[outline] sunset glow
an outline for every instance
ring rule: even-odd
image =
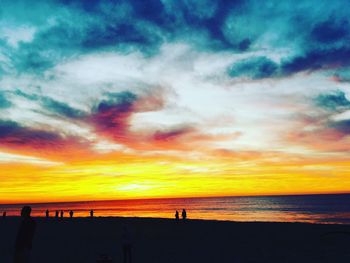
[[[62,1],[57,0],[28,2],[4,0],[0,8],[0,203],[130,199],[169,197],[190,197],[327,193],[350,193],[350,49],[349,10],[347,1],[333,1],[331,5],[314,1],[227,1],[180,1],[176,0],[142,1]]]

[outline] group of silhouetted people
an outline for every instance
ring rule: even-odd
[[[36,223],[31,216],[31,206],[24,206],[21,211],[21,218],[22,218],[16,238],[15,245],[14,259],[13,263],[20,263],[29,262],[32,245],[32,241],[35,233],[36,227]],[[131,244],[132,246],[131,235],[129,230],[125,225],[122,230],[122,245],[123,259],[124,263],[131,262]],[[187,220],[187,213],[185,209],[183,209],[181,215],[183,221]],[[55,213],[57,219],[60,213],[61,219],[65,215],[63,210],[60,211],[56,210]],[[175,218],[178,222],[180,220],[179,213],[176,209]],[[49,210],[46,210],[45,213],[46,217],[49,218]],[[69,214],[72,219],[74,213],[71,209]],[[93,217],[94,211],[90,209],[90,217]],[[6,212],[4,212],[2,217],[6,217]]]
[[[184,221],[187,219],[187,213],[185,209],[183,209],[181,214],[183,222]],[[175,216],[175,220],[178,221],[180,220],[179,215],[178,209],[177,211],[176,209]]]
[[[64,211],[62,210],[60,211],[56,210],[55,213],[55,218],[60,218],[58,217],[63,218],[64,216]],[[46,218],[49,218],[50,217],[50,213],[49,210],[46,210],[45,213]],[[74,212],[75,211],[71,210],[69,212],[69,217],[72,218],[73,218],[74,214]],[[90,217],[93,217],[94,215],[94,211],[92,210],[90,210]]]

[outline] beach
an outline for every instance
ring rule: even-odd
[[[290,223],[231,222],[227,221],[191,220],[177,222],[171,219],[145,218],[102,217],[88,218],[42,218],[36,217],[37,226],[31,255],[33,263],[44,263],[96,262],[101,254],[109,255],[116,262],[122,262],[122,229],[128,227],[131,236],[132,248],[132,262],[140,263],[205,262],[211,263],[218,262],[323,262],[350,262],[350,225]],[[20,220],[18,217],[8,217],[4,219],[0,217],[0,263],[12,262],[13,246]]]

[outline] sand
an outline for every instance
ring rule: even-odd
[[[86,263],[95,262],[100,254],[107,254],[113,258],[113,262],[122,262],[121,235],[123,226],[127,225],[131,232],[133,245],[132,249],[133,263],[170,263],[175,262],[188,263],[198,262],[203,263],[228,262],[232,263],[239,262],[302,262],[329,262],[333,263],[342,262],[350,262],[350,225],[326,225],[295,223],[244,223],[217,221],[189,220],[185,222],[178,222],[168,219],[140,218],[107,218],[73,218],[55,219],[35,218],[37,225],[37,231],[33,242],[32,257],[32,263],[71,263],[82,262]],[[0,217],[0,263],[12,262],[13,246],[19,223],[19,218],[9,217],[4,220]]]

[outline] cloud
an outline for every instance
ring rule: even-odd
[[[78,54],[84,54],[101,50],[117,51],[126,54],[132,52],[139,51],[148,56],[156,55],[164,43],[185,42],[196,48],[213,52],[220,50],[234,51],[238,53],[261,50],[275,50],[286,48],[292,51],[283,57],[282,71],[286,74],[292,74],[299,71],[321,69],[338,62],[348,63],[345,56],[340,60],[341,55],[348,54],[348,14],[345,10],[347,6],[343,1],[337,1],[331,5],[317,3],[318,8],[314,8],[314,1],[302,1],[295,3],[272,1],[270,5],[254,0],[221,1],[167,0],[153,0],[144,5],[143,1],[39,1],[31,7],[33,15],[19,10],[25,10],[26,1],[4,1],[4,7],[8,10],[4,16],[5,21],[12,21],[5,25],[8,30],[12,28],[21,29],[24,33],[14,38],[10,46],[4,46],[11,54],[9,56],[16,71],[21,73],[28,72],[41,74],[66,59],[74,57]],[[268,62],[266,75],[271,76],[275,66]]]
[[[350,47],[339,47],[341,48],[327,49],[315,49],[308,52],[304,55],[295,57],[289,61],[285,61],[282,66],[282,71],[286,74],[293,74],[302,71],[312,71],[324,69],[340,68],[346,66],[350,65]]]
[[[344,92],[337,89],[336,91],[320,94],[313,99],[316,107],[311,111],[303,113],[296,117],[297,121],[293,128],[288,132],[286,137],[288,141],[296,145],[301,145],[307,148],[319,151],[328,152],[344,152],[349,151],[350,145],[347,138],[350,133],[350,122],[348,114],[350,107],[350,102],[346,97]]]
[[[42,106],[44,111],[48,111],[57,115],[63,117],[74,119],[84,118],[83,117],[87,114],[81,110],[72,107],[68,104],[49,97],[41,95],[42,94],[29,94],[18,89],[11,93],[17,96],[22,97],[30,101],[34,101],[38,103]]]
[[[329,124],[330,127],[335,129],[335,130],[339,132],[345,136],[350,134],[350,120],[342,120],[338,121],[334,121]]]
[[[10,121],[0,121],[0,128],[1,126],[0,133],[1,143],[10,144],[26,144],[41,145],[45,146],[46,144],[50,144],[53,142],[58,141],[59,136],[53,133],[39,130],[34,130],[22,127],[17,123]]]
[[[275,75],[276,75],[278,69],[278,65],[269,59],[265,57],[254,57],[242,60],[235,63],[228,69],[228,73],[230,77],[244,77],[252,79],[259,79],[271,77]]]
[[[349,37],[349,22],[345,19],[341,18],[340,20],[333,16],[334,17],[330,17],[325,21],[323,21],[315,25],[311,32],[311,37],[316,41],[322,43],[333,43],[336,41],[343,40]]]
[[[318,95],[315,99],[316,105],[319,107],[327,109],[333,111],[343,111],[350,108],[350,102],[346,97],[344,92],[337,90],[339,91],[333,92],[335,93],[322,94]]]
[[[81,145],[81,139],[76,138],[72,137],[65,137],[59,134],[52,131],[48,131],[34,128],[24,127],[17,123],[12,121],[0,120],[0,145],[7,147],[11,149],[27,149],[49,151],[55,151],[64,148],[68,146],[77,146]]]
[[[146,6],[143,1],[38,1],[30,8],[35,15],[23,11],[28,4],[24,1],[4,1],[2,26],[9,29],[28,29],[24,36],[11,44],[5,38],[0,41],[0,59],[6,61],[0,87],[10,92],[1,98],[11,101],[11,107],[7,106],[8,119],[30,131],[49,131],[59,136],[76,136],[100,146],[99,140],[106,140],[117,145],[158,147],[162,142],[170,148],[176,146],[169,141],[184,142],[190,144],[190,140],[210,144],[217,139],[216,148],[227,142],[221,139],[227,134],[241,134],[237,140],[231,139],[227,147],[231,149],[248,147],[255,148],[267,147],[282,127],[294,125],[291,118],[306,110],[311,115],[315,112],[329,111],[327,116],[318,116],[323,123],[318,125],[338,130],[332,123],[334,114],[341,114],[347,107],[345,95],[328,92],[336,89],[346,77],[345,71],[349,63],[348,24],[348,12],[343,0],[328,4],[311,1],[300,1],[293,3],[282,1],[272,1],[265,3],[256,0],[238,1],[151,0]],[[233,123],[208,125],[212,120],[224,118],[235,119]],[[339,76],[338,82],[328,79],[331,74]],[[196,127],[196,131],[186,130],[187,127]]]
[[[168,142],[171,141],[173,142],[176,141],[182,137],[189,134],[190,133],[194,132],[194,129],[190,127],[182,127],[178,128],[175,128],[171,130],[161,131],[156,131],[153,136],[153,139],[156,141]]]
[[[60,102],[56,100],[47,97],[43,97],[41,100],[43,105],[45,109],[47,109],[52,112],[57,113],[57,114],[65,117],[75,119],[82,118],[87,114],[82,111],[74,108],[70,106],[66,103]]]
[[[0,92],[0,109],[4,109],[8,108],[13,104],[6,98],[5,94]]]
[[[89,118],[92,124],[95,128],[98,134],[107,136],[112,138],[117,141],[123,141],[127,137],[129,125],[129,121],[130,117],[133,113],[134,109],[134,104],[137,99],[136,95],[128,91],[123,92],[108,94],[108,98],[99,102],[95,109],[93,113]]]
[[[20,155],[16,154],[12,154],[8,153],[0,152],[0,163],[24,163],[33,165],[44,166],[55,166],[64,164],[60,162],[56,162],[44,159],[31,156]]]

